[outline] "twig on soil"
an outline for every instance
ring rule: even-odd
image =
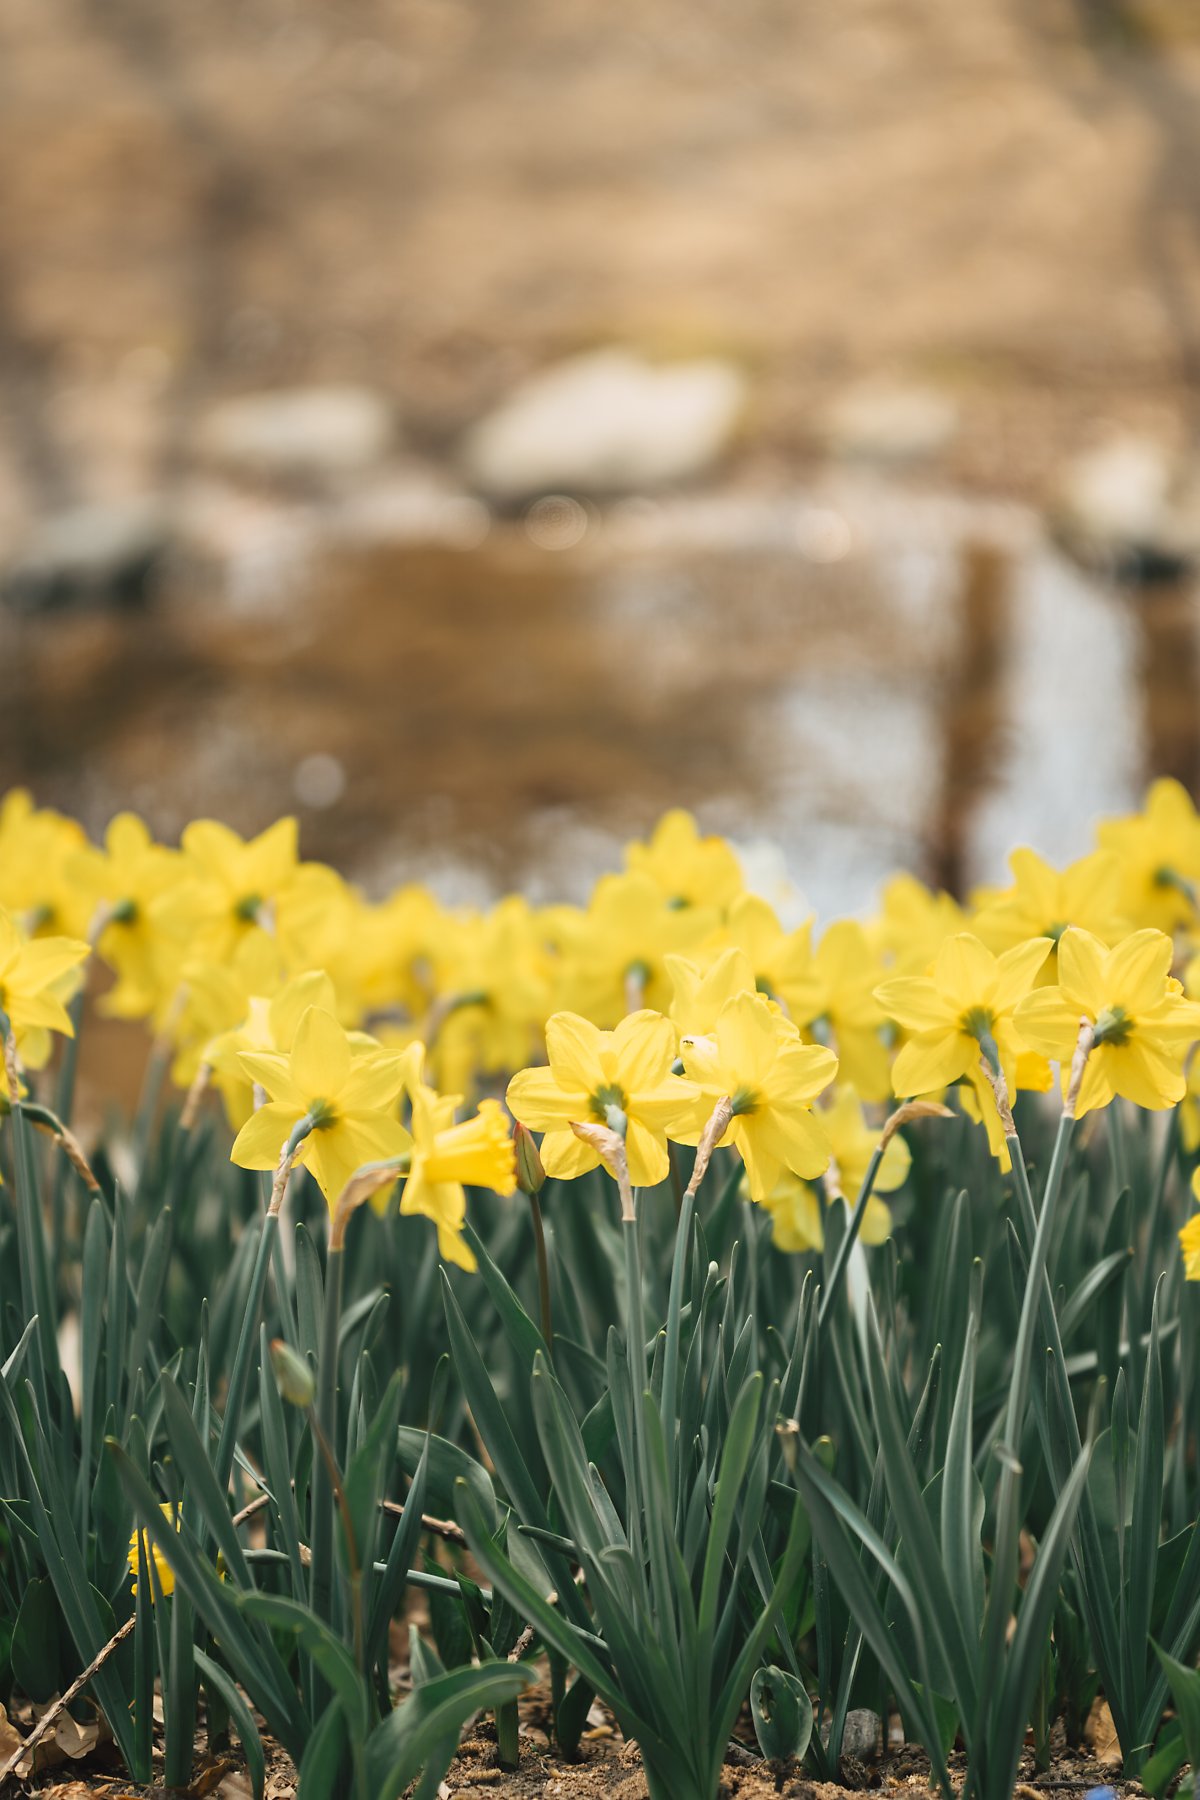
[[[134,1628],[136,1620],[136,1612],[124,1622],[91,1662],[41,1718],[30,1735],[0,1769],[0,1788],[6,1782],[26,1756],[30,1754],[49,1732],[61,1714],[77,1696]]]

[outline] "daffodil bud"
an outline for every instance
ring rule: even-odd
[[[516,1179],[519,1189],[532,1197],[539,1194],[545,1182],[546,1175],[536,1143],[530,1130],[524,1124],[516,1123],[513,1133],[513,1141],[516,1163]]]
[[[275,1339],[270,1346],[270,1356],[276,1384],[283,1399],[294,1406],[306,1408],[312,1404],[315,1393],[315,1380],[310,1364],[281,1339]]]

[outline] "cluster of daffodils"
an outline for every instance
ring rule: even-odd
[[[400,1209],[432,1220],[444,1257],[471,1266],[463,1231],[468,1186],[512,1192],[517,1177],[509,1116],[539,1133],[545,1173],[569,1180],[618,1155],[631,1188],[656,1185],[671,1174],[671,1144],[737,1150],[748,1197],[769,1210],[781,1249],[820,1248],[825,1202],[857,1191],[895,1101],[956,1097],[1005,1165],[1011,1096],[1069,1084],[1076,1045],[1086,1043],[1069,1101],[1078,1116],[1121,1097],[1150,1110],[1179,1105],[1185,1148],[1200,1149],[1200,1073],[1191,1057],[1200,1022],[1200,816],[1178,783],[1155,782],[1140,813],[1100,825],[1094,852],[1059,870],[1028,849],[1012,854],[1010,883],[958,901],[902,874],[888,883],[873,917],[791,927],[749,886],[734,847],[673,811],[596,886],[587,905],[536,907],[513,895],[486,911],[449,909],[416,884],[372,902],[328,866],[302,860],[290,818],[247,841],[211,820],[188,825],[177,848],[156,843],[140,819],[121,814],[94,845],[76,823],[14,791],[0,806],[0,1007],[7,1025],[6,1092],[47,1062],[54,1032],[69,1033],[88,980],[101,1012],[146,1023],[185,1100],[185,1123],[215,1089],[228,1116],[236,1163],[265,1171],[303,1163],[333,1208],[364,1169],[376,1172],[375,1204],[386,1209],[399,1179]],[[907,1179],[908,1149],[893,1134],[876,1173],[875,1194],[893,1194]],[[886,1201],[874,1198],[862,1222],[865,1241],[881,1241],[892,1228]],[[1191,1257],[1200,1278],[1200,1225]]]

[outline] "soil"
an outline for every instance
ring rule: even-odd
[[[514,1771],[500,1767],[493,1723],[485,1717],[469,1730],[439,1791],[439,1800],[648,1800],[637,1744],[626,1743],[605,1706],[594,1703],[577,1761],[565,1761],[552,1749],[549,1690],[539,1683],[520,1698],[520,1766]],[[918,1746],[895,1744],[887,1755],[865,1761],[844,1755],[839,1769],[840,1783],[813,1782],[800,1763],[768,1764],[759,1756],[747,1714],[739,1723],[723,1772],[720,1800],[847,1800],[852,1794],[878,1794],[882,1800],[920,1800],[937,1792],[930,1784],[928,1758]],[[1112,1788],[1120,1800],[1143,1793],[1138,1783],[1119,1781],[1119,1760],[1104,1703],[1098,1701],[1088,1725],[1088,1747],[1071,1751],[1055,1730],[1050,1768],[1039,1773],[1028,1750],[1022,1760],[1013,1800],[1071,1799],[1095,1788]],[[68,1774],[61,1768],[47,1770],[11,1791],[45,1800],[160,1800],[166,1790],[129,1783],[119,1772],[119,1758],[110,1742]],[[250,1787],[239,1752],[211,1755],[198,1735],[196,1769],[186,1800],[250,1800]],[[296,1776],[290,1760],[267,1739],[266,1800],[294,1800]],[[956,1751],[949,1759],[951,1776],[957,1783],[964,1771],[964,1757]]]

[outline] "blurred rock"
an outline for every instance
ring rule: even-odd
[[[1180,574],[1200,557],[1200,466],[1155,439],[1123,433],[1079,457],[1068,469],[1051,516],[1059,538],[1083,561],[1108,567],[1141,579],[1165,579]]]
[[[839,456],[894,465],[931,459],[952,443],[959,426],[959,408],[952,397],[932,387],[872,379],[849,388],[833,404],[826,418],[826,435],[830,448]]]
[[[875,1760],[879,1753],[881,1733],[881,1717],[871,1709],[854,1708],[847,1711],[842,1744],[842,1755],[860,1762],[870,1762]]]
[[[171,538],[171,518],[165,502],[153,499],[85,504],[48,516],[33,529],[2,578],[4,599],[23,610],[91,603],[134,605],[144,601]]]
[[[231,474],[260,481],[317,485],[332,483],[375,466],[387,456],[394,441],[395,425],[391,406],[386,397],[368,388],[332,385],[247,394],[218,403],[206,414],[197,437],[201,458]]]
[[[698,476],[716,462],[730,444],[746,399],[745,379],[731,363],[714,359],[656,365],[627,350],[609,349],[573,358],[532,377],[470,431],[463,446],[463,463],[469,479],[482,491],[500,500],[516,501],[544,493],[616,493],[656,488]]]

